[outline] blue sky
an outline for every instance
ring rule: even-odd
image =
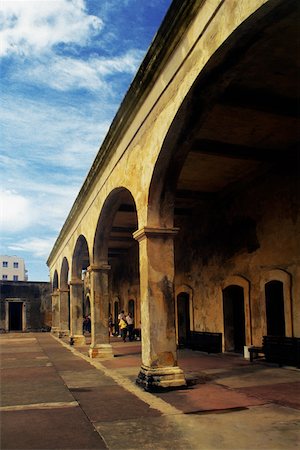
[[[2,0],[0,15],[1,101],[0,105],[1,125],[1,148],[0,157],[1,181],[0,226],[1,240],[0,255],[16,255],[24,258],[30,281],[49,281],[46,260],[114,116],[172,0]]]

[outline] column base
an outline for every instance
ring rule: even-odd
[[[88,353],[90,358],[102,358],[102,359],[106,358],[106,359],[115,357],[114,356],[113,351],[111,344],[99,344],[92,347],[92,345],[89,349]]]
[[[70,331],[66,329],[67,330],[59,329],[57,335],[58,333],[58,337],[60,338],[64,337],[68,337],[70,335]]]
[[[136,383],[142,387],[147,391],[153,391],[158,390],[169,389],[186,386],[186,381],[184,375],[183,370],[177,366],[173,367],[163,367],[155,368],[147,367],[142,365],[137,379]]]
[[[59,327],[53,327],[52,325],[51,330],[51,334],[55,334],[53,335],[58,336],[59,330],[60,332]]]
[[[81,345],[85,345],[86,343],[85,337],[82,335],[72,335],[74,336],[70,336],[70,344],[72,345],[76,345],[80,346]]]

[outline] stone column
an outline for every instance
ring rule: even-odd
[[[182,370],[177,366],[177,353],[175,329],[175,307],[174,284],[174,236],[178,233],[178,228],[156,228],[144,227],[133,234],[134,238],[139,241],[141,305],[142,345],[142,364],[137,383],[142,385],[147,390],[153,390],[157,388],[165,388],[183,386],[187,384]]]
[[[57,288],[51,295],[52,299],[52,321],[51,332],[54,334],[58,334],[59,329],[60,325],[59,320],[59,292]]]
[[[108,273],[111,267],[105,263],[97,266],[93,265],[88,267],[88,271],[90,274],[91,289],[90,293],[91,313],[91,343],[89,351],[89,356],[92,358],[109,358],[113,357],[112,347],[110,343],[108,325],[109,296],[108,287]]]
[[[75,344],[81,345],[85,344],[85,338],[83,334],[83,316],[82,299],[83,281],[80,279],[72,279],[70,282],[70,336],[73,340]]]
[[[60,307],[59,311],[60,319],[60,325],[59,332],[60,336],[68,336],[70,332],[69,327],[69,289],[59,289],[59,298],[60,296],[59,303]]]

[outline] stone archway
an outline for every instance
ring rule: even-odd
[[[275,295],[278,300],[278,307],[281,311],[277,311],[277,316],[280,317],[281,323],[281,333],[284,333],[288,337],[293,337],[294,333],[293,331],[292,308],[292,302],[291,289],[292,283],[291,274],[281,269],[276,269],[264,272],[261,278],[261,294],[262,324],[262,329],[264,334],[268,334],[267,299],[268,298],[270,302],[270,308],[272,308],[272,301]],[[269,292],[266,290],[266,286],[275,286],[275,292]],[[275,324],[275,328],[278,332],[280,330]],[[273,324],[270,329],[274,329]]]
[[[189,332],[194,330],[194,313],[193,294],[193,290],[190,286],[186,285],[176,286],[175,293],[176,308],[175,319],[176,333],[177,339],[177,343],[180,347],[184,347],[188,336]]]
[[[198,76],[179,109],[167,133],[155,165],[149,192],[149,208],[148,215],[149,235],[155,227],[162,235],[162,230],[178,233],[175,242],[175,264],[173,268],[176,280],[187,281],[195,288],[195,302],[198,308],[197,317],[197,328],[201,331],[217,332],[224,328],[219,288],[232,272],[239,273],[250,279],[253,272],[258,277],[260,259],[271,267],[274,263],[260,241],[259,230],[266,229],[271,217],[276,224],[274,211],[278,210],[277,193],[284,197],[287,185],[292,199],[297,173],[297,117],[291,94],[296,92],[297,80],[294,61],[296,53],[295,41],[296,19],[294,3],[277,2],[277,7],[273,5],[263,6],[236,28],[210,59]],[[248,281],[246,285],[237,283],[244,291],[245,345],[252,345],[251,307]],[[276,257],[280,258],[281,249],[280,242],[275,240],[267,245],[276,249]],[[255,315],[255,322],[259,321],[257,299],[253,298],[252,310]],[[287,230],[295,229],[290,216]],[[283,69],[279,81],[277,69],[280,65]],[[259,77],[257,73],[264,73],[265,77]],[[258,209],[259,198],[263,199]]]
[[[92,357],[112,356],[112,352],[107,331],[110,297],[119,299],[118,306],[119,311],[126,308],[129,292],[134,291],[139,295],[139,255],[137,242],[133,239],[132,234],[138,227],[138,218],[134,198],[126,188],[115,188],[108,196],[103,205],[98,221],[94,240],[93,257],[93,263],[89,268],[92,290],[94,294],[92,311],[94,307],[94,317],[95,333],[92,332],[92,339],[90,353]],[[114,317],[115,323],[118,318]]]
[[[81,344],[86,342],[83,333],[83,294],[84,296],[83,281],[84,275],[90,264],[90,258],[88,246],[86,238],[81,234],[77,239],[73,253],[72,260],[70,287],[70,297],[71,313],[70,334],[75,343]]]
[[[53,275],[52,286],[52,292],[51,296],[52,302],[52,323],[51,332],[55,334],[56,333],[58,332],[59,328],[59,290],[58,292],[59,282],[58,274],[57,270],[55,270]]]
[[[69,269],[69,265],[68,260],[64,256],[61,268],[60,281],[59,295],[60,317],[60,327],[59,331],[61,335],[68,335],[70,331],[70,297],[69,276],[70,274]]]

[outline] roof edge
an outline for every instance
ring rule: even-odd
[[[173,0],[133,80],[115,116],[92,165],[78,194],[55,243],[47,260],[48,267],[50,266],[53,259],[58,248],[65,236],[83,202],[84,198],[89,191],[99,173],[99,169],[105,167],[104,164],[122,136],[122,132],[127,126],[132,116],[136,111],[147,96],[176,47],[185,31],[188,26],[205,0]]]

